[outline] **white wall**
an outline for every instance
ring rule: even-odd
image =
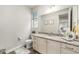
[[[17,37],[23,36],[21,37],[25,39],[26,38],[27,39],[31,31],[31,16],[30,9],[27,8],[27,6],[0,6],[0,49],[4,48],[9,49],[14,48],[14,47],[19,45],[23,43],[25,41],[23,40],[18,41]]]
[[[58,25],[56,24],[59,24],[58,15],[57,17],[58,13],[50,13],[52,14],[48,14],[41,17],[41,23],[43,24],[40,24],[41,26],[40,30],[38,29],[40,31],[47,33],[56,33],[54,34],[58,33]],[[53,21],[52,25],[51,23],[50,25],[50,21]],[[47,23],[49,24],[44,24]]]

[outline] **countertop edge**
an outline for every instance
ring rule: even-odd
[[[75,41],[70,42],[63,39],[59,38],[60,40],[53,39],[53,37],[49,36],[48,37],[42,36],[41,35],[43,34],[32,34],[32,36],[33,36],[46,39],[48,40],[55,41],[68,44],[73,45],[79,47],[79,42]],[[46,34],[46,36],[47,36],[47,35]],[[57,37],[57,36],[56,35],[56,37]],[[58,35],[58,37],[59,37],[59,36]],[[50,37],[52,38],[49,38]],[[78,44],[77,45],[77,43],[78,43]]]

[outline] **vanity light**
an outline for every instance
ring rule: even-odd
[[[44,12],[48,14],[49,13],[56,11],[56,7],[55,9],[56,6],[55,5],[52,5],[48,6],[47,10]]]

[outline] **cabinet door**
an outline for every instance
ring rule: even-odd
[[[40,53],[44,53],[42,54],[46,53],[46,39],[40,38],[38,38],[38,52]]]
[[[62,48],[61,50],[61,54],[74,54],[76,53],[72,51],[67,49],[68,48]]]
[[[47,40],[47,53],[50,54],[59,54],[60,52],[60,42],[53,41],[49,40]]]
[[[33,45],[33,49],[37,51],[38,49],[38,41],[37,37],[33,36],[32,35]]]
[[[76,47],[71,45],[62,43],[61,46],[61,53],[64,54],[72,54],[79,53],[75,50],[77,50]]]

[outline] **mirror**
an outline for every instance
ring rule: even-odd
[[[59,16],[58,14],[59,20],[59,34],[63,35],[67,34],[65,33],[68,32],[72,30],[72,15],[71,10],[72,9],[68,8],[66,9],[65,9],[59,12]]]

